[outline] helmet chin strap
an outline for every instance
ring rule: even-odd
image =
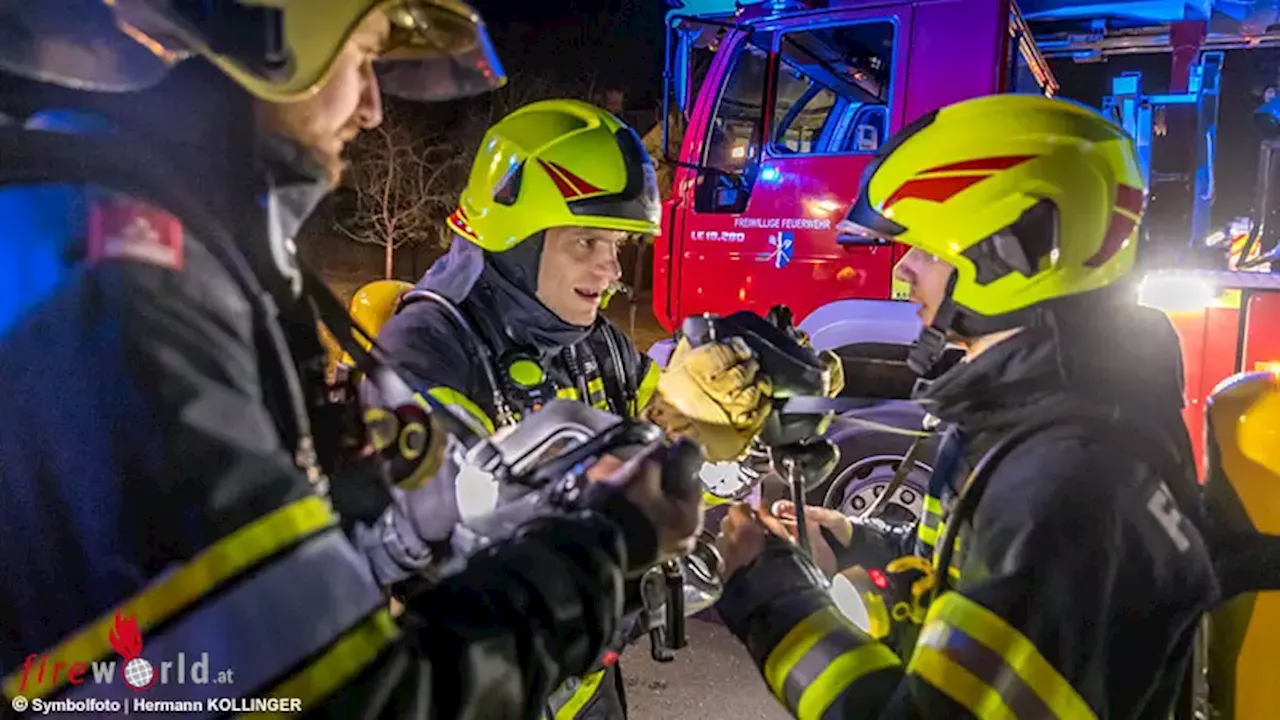
[[[960,310],[952,298],[958,277],[958,272],[953,270],[950,275],[943,298],[930,324],[922,328],[921,333],[909,351],[907,358],[907,363],[912,372],[922,376],[928,373],[939,363],[946,349],[948,334],[953,328]]]

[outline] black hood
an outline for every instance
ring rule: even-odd
[[[449,252],[434,263],[417,286],[434,291],[459,304],[465,303],[471,312],[482,313],[494,325],[502,328],[508,341],[532,350],[545,358],[585,339],[594,326],[577,326],[564,321],[536,297],[536,286],[544,236],[540,233],[502,253],[489,253],[461,237],[455,237]]]
[[[972,436],[998,434],[1046,413],[1075,405],[1107,409],[1160,430],[1190,459],[1189,439],[1181,417],[1183,406],[1183,371],[1177,333],[1164,313],[1137,305],[1131,292],[1101,290],[1047,304],[1035,323],[983,352],[971,362],[961,362],[939,378],[920,398],[928,411],[946,421],[955,423]]]

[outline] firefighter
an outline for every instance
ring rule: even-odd
[[[909,286],[926,328],[911,354],[917,370],[934,365],[948,339],[966,347],[967,357],[929,387],[921,401],[950,427],[931,479],[939,502],[915,533],[916,552],[933,561],[919,589],[926,611],[914,642],[891,650],[837,613],[820,571],[791,543],[778,517],[740,505],[732,508],[719,540],[729,575],[719,613],[751,653],[776,696],[798,717],[1163,718],[1171,708],[1190,659],[1197,620],[1215,601],[1219,589],[1188,493],[1195,479],[1181,451],[1186,434],[1171,425],[1182,403],[1171,360],[1145,365],[1141,343],[1168,337],[1168,319],[1138,309],[1129,282],[1145,191],[1131,139],[1094,111],[1070,102],[1022,94],[972,99],[932,112],[905,128],[874,160],[843,229],[910,245],[896,272]],[[852,553],[875,539],[849,532]]]
[[[768,382],[742,343],[717,343],[691,350],[686,342],[678,346],[665,373],[638,351],[620,328],[600,314],[600,304],[620,277],[619,246],[658,234],[660,207],[653,165],[636,132],[605,110],[577,100],[546,100],[522,107],[496,123],[484,136],[456,211],[447,220],[456,237],[448,253],[430,268],[379,335],[379,343],[441,401],[456,404],[490,431],[510,424],[551,398],[570,398],[624,416],[643,415],[671,433],[700,441],[710,461],[740,457],[770,411]],[[549,713],[557,717],[619,717],[625,714],[620,676],[613,667],[586,678],[577,693],[558,693]],[[427,541],[445,539],[459,519],[456,496],[442,482],[413,495],[409,504]]]
[[[372,62],[388,60],[382,88],[421,100],[460,96],[496,87],[505,80],[479,16],[460,0],[222,3],[196,12],[189,3],[56,1],[0,7],[0,61],[14,122],[0,134],[0,197],[6,198],[4,247],[45,275],[28,283],[33,296],[5,305],[0,332],[0,566],[0,667],[6,704],[21,712],[37,699],[79,702],[131,701],[132,691],[156,683],[151,699],[285,696],[283,711],[337,717],[529,717],[562,679],[585,672],[616,629],[622,577],[683,543],[698,524],[698,506],[664,497],[649,463],[593,467],[601,497],[574,519],[547,519],[476,557],[471,565],[407,607],[401,626],[389,618],[384,596],[335,513],[341,492],[370,495],[387,483],[370,483],[365,494],[331,471],[338,442],[321,405],[324,354],[316,333],[317,312],[336,331],[331,298],[294,256],[293,231],[339,176],[344,143],[381,120],[380,80]],[[109,685],[88,681],[86,665],[118,658],[122,673]],[[173,666],[206,653],[207,684]]]

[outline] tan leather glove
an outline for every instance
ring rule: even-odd
[[[845,382],[842,361],[837,354],[827,349],[817,355],[822,362],[826,371],[827,382],[825,395],[830,398],[836,398],[844,388]]]
[[[771,398],[772,389],[768,378],[759,373],[759,364],[741,338],[731,338],[729,342],[709,344],[693,349],[685,339],[681,339],[659,381],[656,395],[644,412],[646,419],[662,427],[669,437],[687,437],[702,444],[707,460],[714,462],[736,459],[743,454],[752,440],[759,432],[772,409]]]
[[[843,364],[839,357],[833,351],[827,350],[817,354],[826,371],[826,381],[825,396],[832,398],[837,397],[844,387],[844,379]],[[794,330],[798,344],[807,349],[812,349],[811,338],[807,332],[796,328]]]

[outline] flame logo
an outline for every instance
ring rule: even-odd
[[[111,645],[126,662],[139,656],[143,647],[142,637],[137,625],[136,615],[124,616],[117,610],[114,620],[114,626],[109,632],[108,638]]]

